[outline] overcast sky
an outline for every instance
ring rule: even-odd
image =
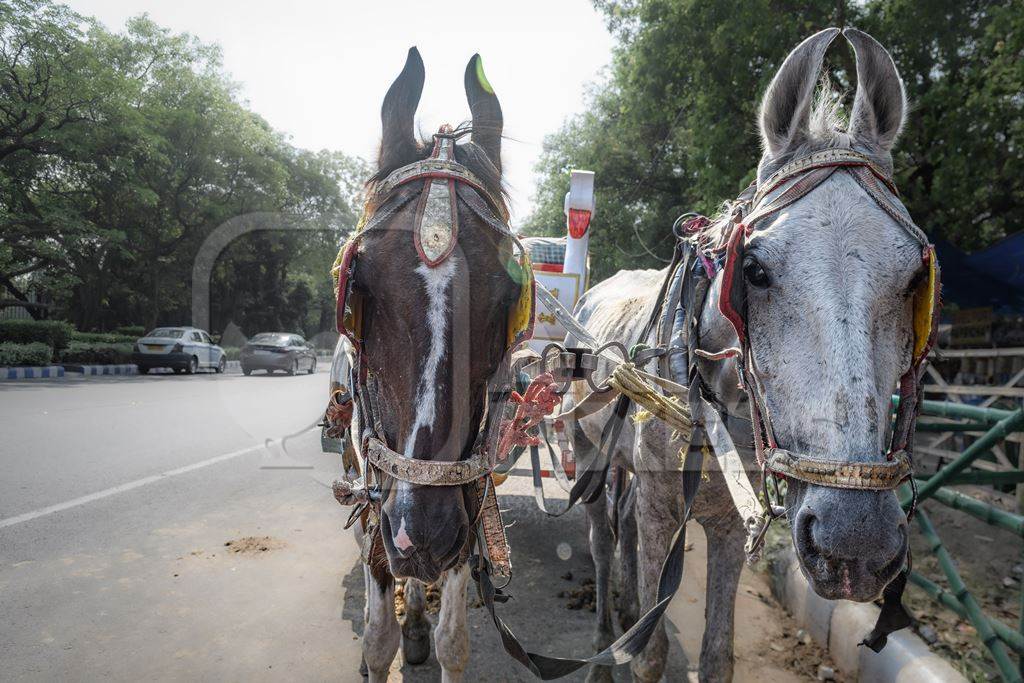
[[[435,3],[387,0],[294,0],[290,2],[260,0],[65,0],[75,11],[96,17],[110,29],[121,30],[129,17],[147,12],[156,22],[175,31],[192,33],[204,41],[222,46],[225,70],[241,85],[241,93],[253,109],[302,148],[338,150],[372,159],[380,138],[379,112],[384,93],[402,68],[408,47],[417,45],[426,65],[426,83],[417,118],[423,133],[431,133],[443,122],[457,123],[469,117],[463,86],[464,67],[474,51],[481,54],[487,76],[503,104],[506,140],[503,146],[503,160],[513,201],[514,223],[520,223],[530,210],[535,183],[533,171],[545,135],[557,130],[568,116],[582,109],[585,86],[597,79],[610,60],[612,40],[589,0],[521,0],[514,2],[447,0]]]

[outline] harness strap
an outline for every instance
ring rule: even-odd
[[[681,583],[686,542],[686,522],[691,518],[692,506],[700,487],[703,455],[700,450],[690,448],[686,456],[683,475],[683,490],[684,506],[682,520],[674,534],[660,574],[655,604],[626,632],[612,644],[592,657],[578,659],[552,657],[528,651],[495,611],[494,602],[504,597],[497,592],[491,580],[487,563],[480,558],[473,570],[480,596],[494,623],[507,653],[530,670],[537,677],[543,680],[551,680],[565,676],[587,665],[612,666],[627,663],[645,648]],[[620,401],[629,400],[620,396]]]

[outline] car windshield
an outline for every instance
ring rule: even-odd
[[[145,335],[148,337],[177,338],[181,337],[185,330],[181,328],[157,328]]]
[[[248,341],[252,343],[276,345],[287,345],[289,340],[289,335],[280,333],[262,333],[256,335]]]

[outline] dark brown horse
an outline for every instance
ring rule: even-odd
[[[501,185],[501,109],[475,54],[465,69],[465,87],[472,115],[470,128],[444,128],[430,141],[419,140],[414,132],[414,117],[424,82],[424,66],[414,47],[401,74],[387,92],[382,109],[383,135],[377,170],[367,187],[368,203],[364,228],[353,243],[340,296],[359,300],[358,329],[347,331],[354,340],[356,397],[352,433],[364,459],[373,443],[381,444],[387,463],[378,461],[370,474],[380,486],[380,506],[373,505],[361,524],[367,565],[364,659],[371,681],[385,681],[401,637],[406,662],[416,664],[429,655],[429,629],[422,612],[424,583],[442,582],[442,603],[436,635],[437,656],[447,680],[459,680],[468,659],[468,637],[465,629],[466,563],[480,502],[478,479],[446,485],[423,485],[402,476],[402,468],[419,463],[471,463],[491,425],[493,410],[488,410],[488,387],[506,365],[510,342],[510,315],[523,293],[521,271],[516,268]],[[394,606],[394,577],[405,577],[406,620],[400,631]],[[470,141],[457,141],[471,130]]]

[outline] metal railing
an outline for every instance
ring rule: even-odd
[[[973,433],[978,435],[969,446],[928,477],[916,476],[919,503],[929,499],[974,517],[990,525],[1010,532],[1024,540],[1024,517],[950,488],[957,485],[1020,485],[1024,480],[1024,469],[996,471],[974,467],[984,459],[993,457],[993,449],[1012,435],[1024,433],[1024,408],[1008,410],[937,401],[922,401],[921,416],[955,421],[951,422],[919,420],[919,432],[940,432]],[[985,614],[977,600],[967,588],[954,560],[940,538],[928,514],[919,506],[915,514],[916,523],[931,553],[935,556],[949,586],[949,591],[915,570],[910,573],[909,580],[938,603],[971,623],[1005,681],[1021,682],[1024,671],[1024,583],[1022,583],[1020,622],[1012,626]],[[904,484],[900,492],[902,504],[906,510],[911,505],[912,497],[909,485]]]

